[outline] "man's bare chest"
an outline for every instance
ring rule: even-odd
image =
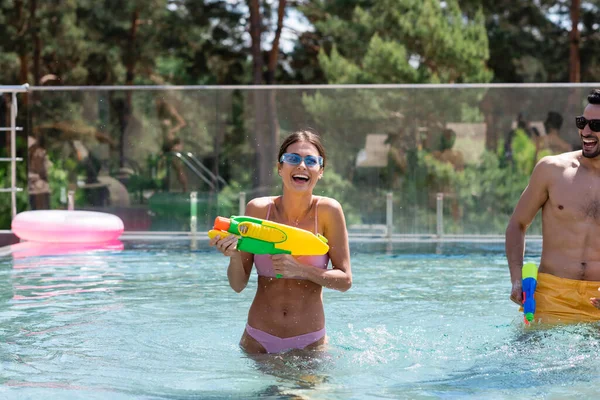
[[[549,197],[548,201],[544,207],[544,213],[548,212],[560,219],[575,221],[581,221],[586,220],[600,224],[600,179],[595,178],[587,180],[575,178],[570,178],[552,186],[549,191]]]

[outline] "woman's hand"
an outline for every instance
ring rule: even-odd
[[[214,247],[226,256],[231,257],[238,253],[237,247],[238,237],[234,235],[229,235],[222,238],[219,234],[210,240],[209,245]]]
[[[271,256],[273,268],[274,272],[278,278],[285,277],[285,278],[302,277],[304,270],[304,265],[299,262],[292,256],[288,254],[276,254]]]

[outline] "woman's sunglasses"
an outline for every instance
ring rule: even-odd
[[[321,166],[323,165],[323,158],[320,156],[306,155],[308,156],[303,157],[295,153],[285,153],[280,157],[280,162],[284,162],[291,165],[299,165],[303,160],[306,167],[313,167],[318,165]]]
[[[588,123],[589,123],[590,129],[594,132],[600,132],[600,119],[594,119],[588,120],[584,117],[583,116],[579,116],[577,117],[576,118],[576,125],[578,129],[583,130]]]

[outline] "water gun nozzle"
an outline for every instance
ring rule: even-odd
[[[231,223],[231,220],[228,218],[217,216],[214,223],[213,229],[218,230],[224,231],[228,231]]]
[[[534,320],[534,314],[530,312],[529,312],[525,314],[525,320],[528,322],[530,322]]]

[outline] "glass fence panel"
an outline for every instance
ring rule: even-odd
[[[135,88],[129,89],[31,88],[18,116],[25,126],[19,152],[27,155],[26,138],[47,149],[51,208],[67,208],[67,192],[75,193],[75,208],[108,211],[120,215],[129,231],[186,231],[190,229],[191,193],[196,192],[198,230],[208,229],[217,215],[236,215],[243,209],[243,204],[256,196],[279,195],[282,183],[277,173],[277,156],[282,139],[296,130],[312,129],[320,133],[327,153],[324,177],[317,185],[314,193],[336,198],[343,205],[350,232],[367,236],[404,235],[501,235],[536,162],[543,156],[580,148],[580,140],[573,120],[587,104],[586,95],[592,87],[560,85],[503,86],[485,85],[459,86],[324,86],[257,88]],[[528,232],[541,234],[539,217]],[[36,206],[20,200],[19,211]],[[27,185],[25,173],[20,173],[21,185]],[[8,196],[3,196],[0,204],[6,209]]]

